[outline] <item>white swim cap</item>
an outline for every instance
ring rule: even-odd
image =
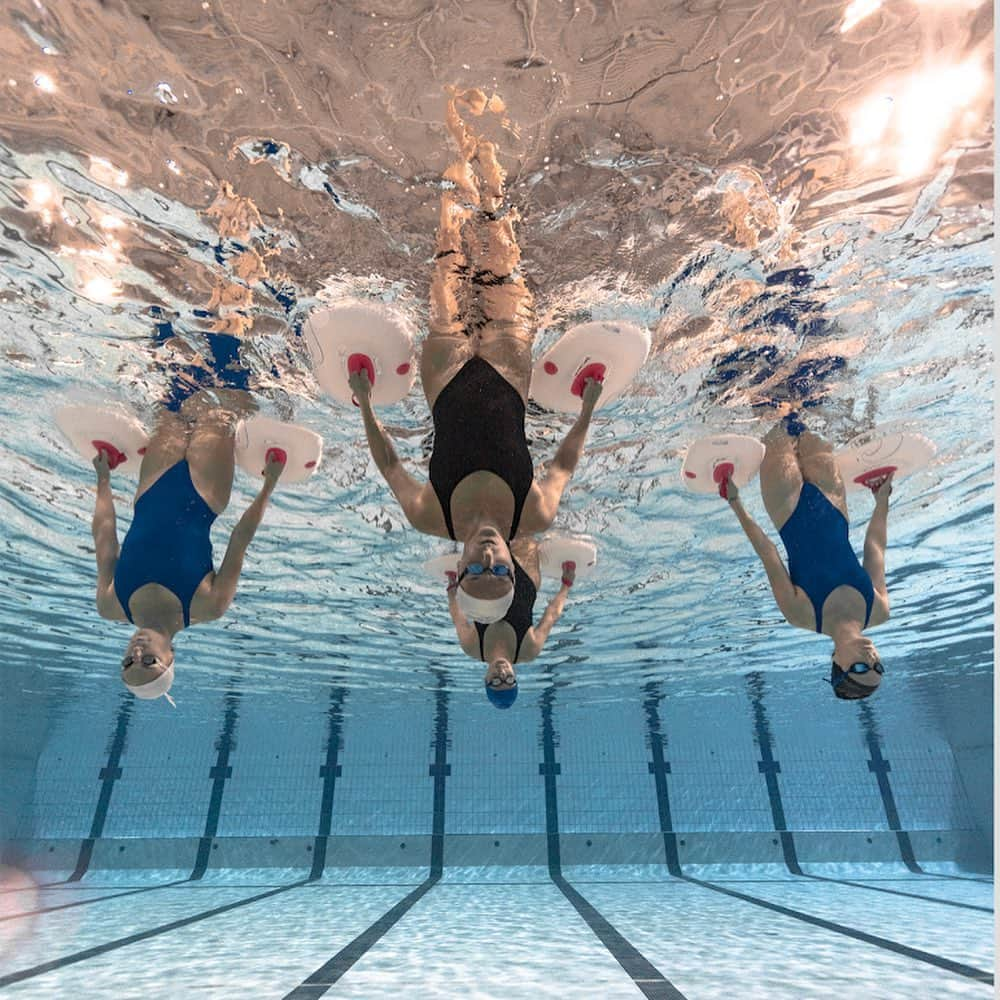
[[[500,597],[492,599],[485,599],[474,597],[460,586],[456,590],[456,601],[460,610],[469,621],[487,624],[501,620],[505,615],[513,602],[514,596],[513,585],[506,594]]]
[[[172,662],[158,677],[147,683],[134,685],[124,681],[129,690],[137,697],[141,699],[155,699],[161,696],[165,697],[172,707],[176,707],[175,702],[168,693],[174,680],[174,666]]]

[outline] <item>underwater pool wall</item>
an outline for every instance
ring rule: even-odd
[[[65,698],[36,733],[37,744],[6,755],[4,860],[24,867],[82,873],[103,868],[167,868],[202,873],[209,868],[298,867],[319,874],[327,867],[597,864],[783,864],[791,870],[810,862],[899,862],[916,871],[922,863],[956,862],[974,871],[992,871],[992,702],[989,676],[969,678],[945,699],[921,697],[920,676],[860,704],[837,704],[816,678],[817,691],[803,689],[800,673],[787,683],[779,672],[725,678],[712,692],[686,696],[681,680],[646,684],[640,690],[606,689],[599,704],[592,689],[524,690],[512,711],[496,712],[479,691],[449,691],[443,674],[430,673],[407,701],[395,692],[330,686],[323,701],[295,702],[244,693],[241,675],[232,674],[223,692],[187,692],[176,710],[113,690]],[[189,707],[193,697],[212,705],[210,717]]]

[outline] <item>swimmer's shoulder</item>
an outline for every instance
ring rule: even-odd
[[[114,583],[112,582],[107,585],[98,588],[96,595],[96,607],[100,617],[108,620],[124,622],[128,620],[124,610],[115,592]]]
[[[405,503],[401,498],[401,506],[411,526],[423,533],[444,538],[450,538],[440,503],[432,484],[428,482],[423,484],[406,498]]]
[[[883,591],[876,589],[870,617],[869,616],[868,627],[873,627],[886,623],[890,618],[890,602],[887,590]]]
[[[815,631],[816,625],[816,614],[812,601],[802,588],[793,584],[790,592],[785,596],[776,599],[780,611],[788,624],[809,631]]]

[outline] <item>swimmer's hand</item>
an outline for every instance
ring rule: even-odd
[[[876,503],[883,502],[888,503],[888,499],[892,492],[892,481],[894,476],[894,472],[889,474],[874,492]]]
[[[110,475],[110,466],[107,452],[102,449],[96,455],[93,460],[93,464],[97,474],[98,485],[99,484],[109,481]]]
[[[286,465],[286,461],[282,461],[272,457],[267,463],[263,472],[264,479],[266,485],[273,488],[284,470]]]
[[[362,368],[357,371],[349,375],[348,382],[354,396],[359,406],[368,403],[370,406],[372,386],[365,368]]]
[[[458,588],[457,571],[447,571],[445,574],[447,581],[447,585],[446,589],[448,593],[450,593]]]
[[[588,412],[592,413],[603,391],[603,382],[591,378],[585,379],[585,384],[582,396],[583,404],[583,409]]]
[[[738,488],[731,477],[727,476],[724,482],[725,490],[725,494],[724,498],[731,504],[739,502],[740,496]]]

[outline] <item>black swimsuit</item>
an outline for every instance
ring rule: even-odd
[[[533,466],[525,434],[525,405],[515,388],[487,362],[477,356],[469,360],[441,392],[433,407],[434,445],[429,465],[429,478],[441,506],[449,536],[455,540],[450,498],[459,483],[475,471],[489,471],[501,478],[511,489],[515,505],[508,541],[516,535],[524,505],[533,482]]]
[[[532,626],[533,610],[537,594],[537,588],[525,569],[514,558],[515,580],[514,599],[503,619],[514,628],[517,640],[515,653],[511,662],[517,662],[524,636]],[[480,653],[481,658],[485,663],[484,638],[488,625],[478,622],[474,622],[479,637]]]

